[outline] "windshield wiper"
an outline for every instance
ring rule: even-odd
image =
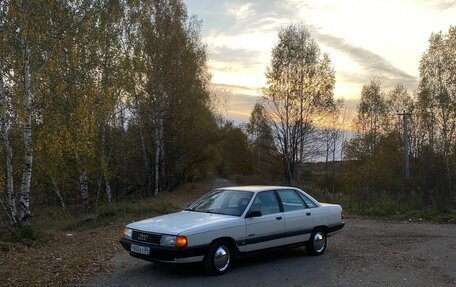
[[[185,211],[200,212],[204,212],[206,211],[202,211],[190,208],[187,208],[183,210]]]
[[[225,213],[217,212],[209,210],[205,211],[207,213],[216,214],[227,215]]]

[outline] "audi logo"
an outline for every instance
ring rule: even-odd
[[[139,241],[140,240],[146,241],[148,239],[148,235],[146,234],[139,234],[138,237]]]

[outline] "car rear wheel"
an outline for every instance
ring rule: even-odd
[[[226,273],[230,268],[232,264],[232,253],[229,245],[223,240],[218,240],[211,244],[203,262],[205,271],[212,275],[220,275]]]
[[[316,256],[321,255],[325,252],[327,244],[327,240],[326,233],[322,230],[316,230],[312,232],[312,233],[309,240],[306,245],[306,249],[309,254],[313,256]]]

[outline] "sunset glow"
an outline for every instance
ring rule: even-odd
[[[435,1],[391,1],[359,1],[355,0],[345,1],[290,0],[280,1],[232,1],[186,0],[188,11],[203,21],[202,26],[203,41],[207,43],[209,56],[208,65],[213,85],[220,86],[230,90],[233,96],[229,99],[228,116],[235,121],[246,121],[253,105],[259,95],[259,89],[265,85],[264,72],[269,63],[271,50],[276,43],[278,30],[288,24],[301,23],[308,27],[317,41],[322,51],[329,54],[336,72],[335,98],[344,98],[348,109],[355,110],[362,85],[375,76],[381,81],[384,88],[390,88],[401,82],[412,92],[417,89],[419,61],[428,44],[429,37],[433,32],[446,31],[451,25],[455,25],[456,1],[439,0]]]

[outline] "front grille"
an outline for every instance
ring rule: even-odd
[[[132,235],[132,239],[136,241],[142,242],[146,242],[151,244],[158,245],[160,244],[161,236],[161,234],[149,233],[137,231],[133,230]]]

